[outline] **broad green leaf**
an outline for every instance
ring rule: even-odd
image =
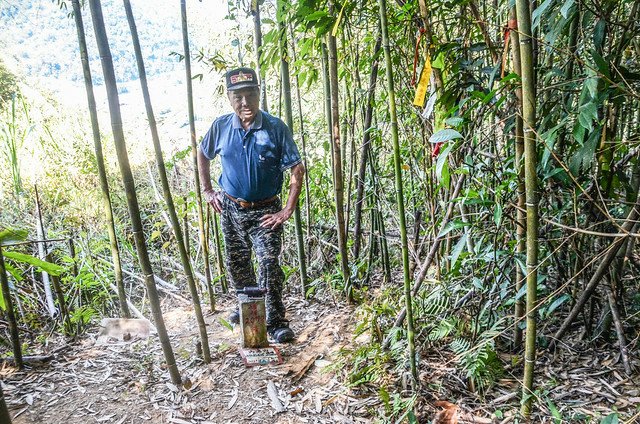
[[[26,240],[28,234],[28,230],[17,230],[6,228],[0,232],[0,246],[3,246],[22,241]]]
[[[560,306],[571,298],[572,297],[568,294],[563,294],[563,295],[554,300],[551,304],[547,309],[546,313],[547,317],[551,315],[553,311],[554,311]]]
[[[451,129],[443,129],[433,134],[429,139],[429,143],[439,143],[463,137],[458,131]]]
[[[540,22],[541,17],[553,2],[553,0],[546,0],[538,7],[533,11],[532,16],[532,30],[537,28]]]
[[[450,265],[451,269],[455,269],[455,267],[458,261],[459,257],[466,245],[467,239],[467,235],[465,232],[460,238],[454,247],[451,253],[450,258]]]
[[[448,222],[438,235],[438,239],[444,236],[453,230],[456,229],[462,228],[468,225],[468,224],[460,220],[454,220]]]
[[[233,327],[228,321],[223,318],[219,318],[219,322],[225,327],[231,331],[233,331]]]
[[[566,19],[567,19],[572,8],[574,4],[575,0],[566,0],[560,11],[562,16]]]
[[[590,133],[589,137],[582,147],[571,157],[569,164],[569,169],[573,175],[578,175],[582,168],[588,168],[593,162],[593,157],[599,140],[600,132],[599,128]]]
[[[317,11],[305,16],[305,20],[308,21],[315,21],[328,16],[328,13],[325,11]]]
[[[498,203],[496,203],[494,211],[494,221],[497,227],[500,227],[502,220],[503,211],[502,206]]]
[[[13,251],[4,251],[3,253],[5,257],[21,263],[25,263],[29,265],[37,267],[41,271],[47,272],[49,274],[54,276],[58,276],[62,274],[65,270],[64,268],[58,265],[48,262],[42,260],[33,256]]]
[[[618,424],[619,422],[619,417],[617,413],[612,413],[604,417],[600,422],[600,424]]]
[[[598,68],[598,71],[605,76],[605,77],[610,78],[610,72],[609,63],[595,50],[591,50],[591,53],[592,57]]]
[[[516,294],[515,300],[517,301],[518,300],[524,297],[527,291],[527,287],[526,284],[523,284]]]
[[[20,282],[24,280],[24,278],[20,271],[8,262],[5,262],[5,268],[8,273],[18,282]]]
[[[596,49],[602,50],[604,46],[603,47],[605,35],[607,25],[605,19],[599,19],[595,26],[593,33],[593,42]]]
[[[583,144],[585,135],[585,130],[583,126],[578,122],[576,122],[573,129],[572,134],[575,141],[581,145]]]
[[[593,131],[593,121],[597,120],[598,114],[597,109],[597,105],[593,102],[588,102],[588,103],[581,105],[578,111],[579,111],[578,119],[580,124],[589,132]]]
[[[597,98],[598,92],[598,84],[599,78],[595,76],[594,76],[587,78],[584,83],[586,88],[590,94],[593,99]]]
[[[450,183],[450,173],[449,168],[448,161],[445,156],[445,159],[441,162],[439,163],[443,164],[438,168],[437,176],[442,185],[445,189],[449,187]]]
[[[150,239],[151,241],[156,239],[157,238],[161,236],[161,231],[157,230],[156,230],[152,232]]]
[[[445,188],[449,186],[450,176],[448,164],[448,155],[453,147],[453,143],[449,143],[442,149],[437,158],[436,165],[436,176]]]
[[[554,404],[550,399],[546,399],[548,400],[546,402],[553,417],[554,417],[554,421],[556,424],[560,424],[562,421],[562,416],[555,405]]]
[[[464,122],[464,119],[460,117],[451,117],[445,120],[445,122],[446,124],[451,126],[454,127],[458,126]]]

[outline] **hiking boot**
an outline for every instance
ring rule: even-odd
[[[228,318],[228,322],[235,325],[240,323],[240,313],[238,309],[235,310],[229,314]]]
[[[279,343],[284,343],[292,341],[295,337],[295,333],[291,330],[287,324],[279,325],[278,326],[268,327],[268,332],[269,336],[274,342]]]

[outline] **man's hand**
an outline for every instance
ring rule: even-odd
[[[266,214],[261,217],[261,222],[260,226],[266,228],[275,229],[289,219],[294,211],[285,208],[278,212],[274,214]]]
[[[217,192],[211,188],[209,189],[205,189],[203,193],[205,201],[213,208],[216,213],[221,213],[222,211],[221,196],[221,192]]]

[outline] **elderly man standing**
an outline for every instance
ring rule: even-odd
[[[215,120],[201,142],[198,154],[200,178],[205,199],[215,211],[221,214],[221,225],[225,243],[225,262],[229,278],[236,290],[258,286],[267,290],[266,302],[267,328],[270,337],[277,343],[292,341],[294,333],[289,327],[282,298],[284,275],[279,262],[282,244],[283,224],[294,212],[301,189],[305,169],[289,128],[279,119],[259,109],[260,88],[255,70],[248,68],[237,68],[226,73],[226,83],[228,98],[234,113],[221,116]],[[217,156],[221,158],[222,172],[218,181],[221,191],[213,190],[210,175],[210,161]],[[279,196],[283,182],[283,172],[291,169],[289,193],[284,209]],[[258,275],[257,282],[251,259],[252,248],[255,252],[258,263]],[[239,313],[236,309],[228,319],[234,323],[239,323]]]

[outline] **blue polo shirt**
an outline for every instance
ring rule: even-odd
[[[301,158],[290,131],[283,121],[260,110],[248,131],[244,130],[238,117],[235,113],[224,115],[215,120],[200,144],[200,150],[210,161],[219,155],[221,159],[222,173],[218,181],[221,188],[231,196],[249,201],[259,201],[275,196],[281,192],[283,180],[283,172],[301,162]]]

